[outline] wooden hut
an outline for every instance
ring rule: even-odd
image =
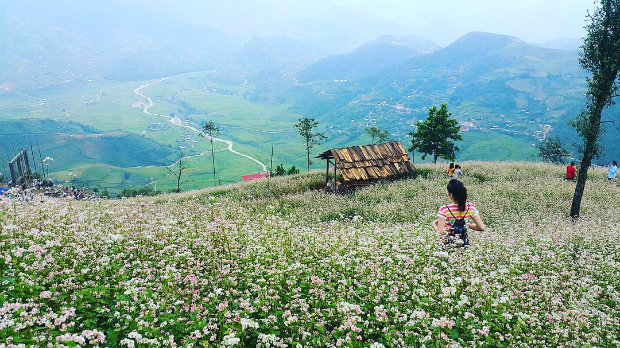
[[[380,180],[405,176],[414,172],[414,168],[404,147],[399,142],[395,141],[381,144],[358,146],[328,150],[316,157],[326,160],[326,188],[330,188],[333,191],[338,191],[338,179],[342,179],[341,185],[348,187],[365,186]],[[330,163],[333,167],[334,179],[331,185],[329,179],[330,170]]]

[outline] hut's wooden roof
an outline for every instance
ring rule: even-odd
[[[404,147],[400,143],[395,141],[382,144],[372,145],[356,146],[329,150],[318,156],[318,158],[327,159],[333,158],[337,168],[340,172],[344,181],[366,181],[391,177],[408,173],[414,170],[413,166]]]

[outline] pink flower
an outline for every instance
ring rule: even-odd
[[[226,308],[227,310],[228,305],[228,301],[227,301],[220,303],[218,306],[218,311],[221,312],[225,310]]]
[[[311,284],[316,285],[322,285],[324,284],[324,280],[321,278],[316,276],[312,276],[311,279]]]

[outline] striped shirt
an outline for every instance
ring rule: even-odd
[[[467,203],[465,212],[461,212],[457,204],[451,204],[442,206],[439,210],[437,214],[439,218],[446,220],[447,226],[448,228],[452,228],[452,222],[457,219],[466,218],[470,218],[479,215],[478,211],[473,203]]]

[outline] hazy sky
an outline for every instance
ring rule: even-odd
[[[470,31],[486,31],[516,36],[528,42],[540,42],[564,38],[581,38],[584,34],[585,16],[588,10],[594,8],[594,0],[443,0],[333,0],[332,2],[355,8],[363,9],[414,28],[419,34],[444,45],[453,41],[460,36]]]
[[[263,23],[273,27],[274,20],[280,22],[311,17],[324,13],[331,8],[355,9],[396,22],[411,29],[412,33],[431,40],[445,46],[470,31],[485,31],[516,36],[528,42],[537,43],[559,39],[578,39],[584,36],[584,19],[588,9],[594,9],[594,0],[398,0],[233,0],[224,2],[220,0],[120,0],[127,2],[142,2],[143,6],[180,14],[184,14],[185,18],[206,25],[210,24],[230,32],[257,29]],[[286,35],[286,25],[274,29]],[[231,16],[239,15],[239,20],[229,20]],[[252,33],[262,36],[264,33]]]

